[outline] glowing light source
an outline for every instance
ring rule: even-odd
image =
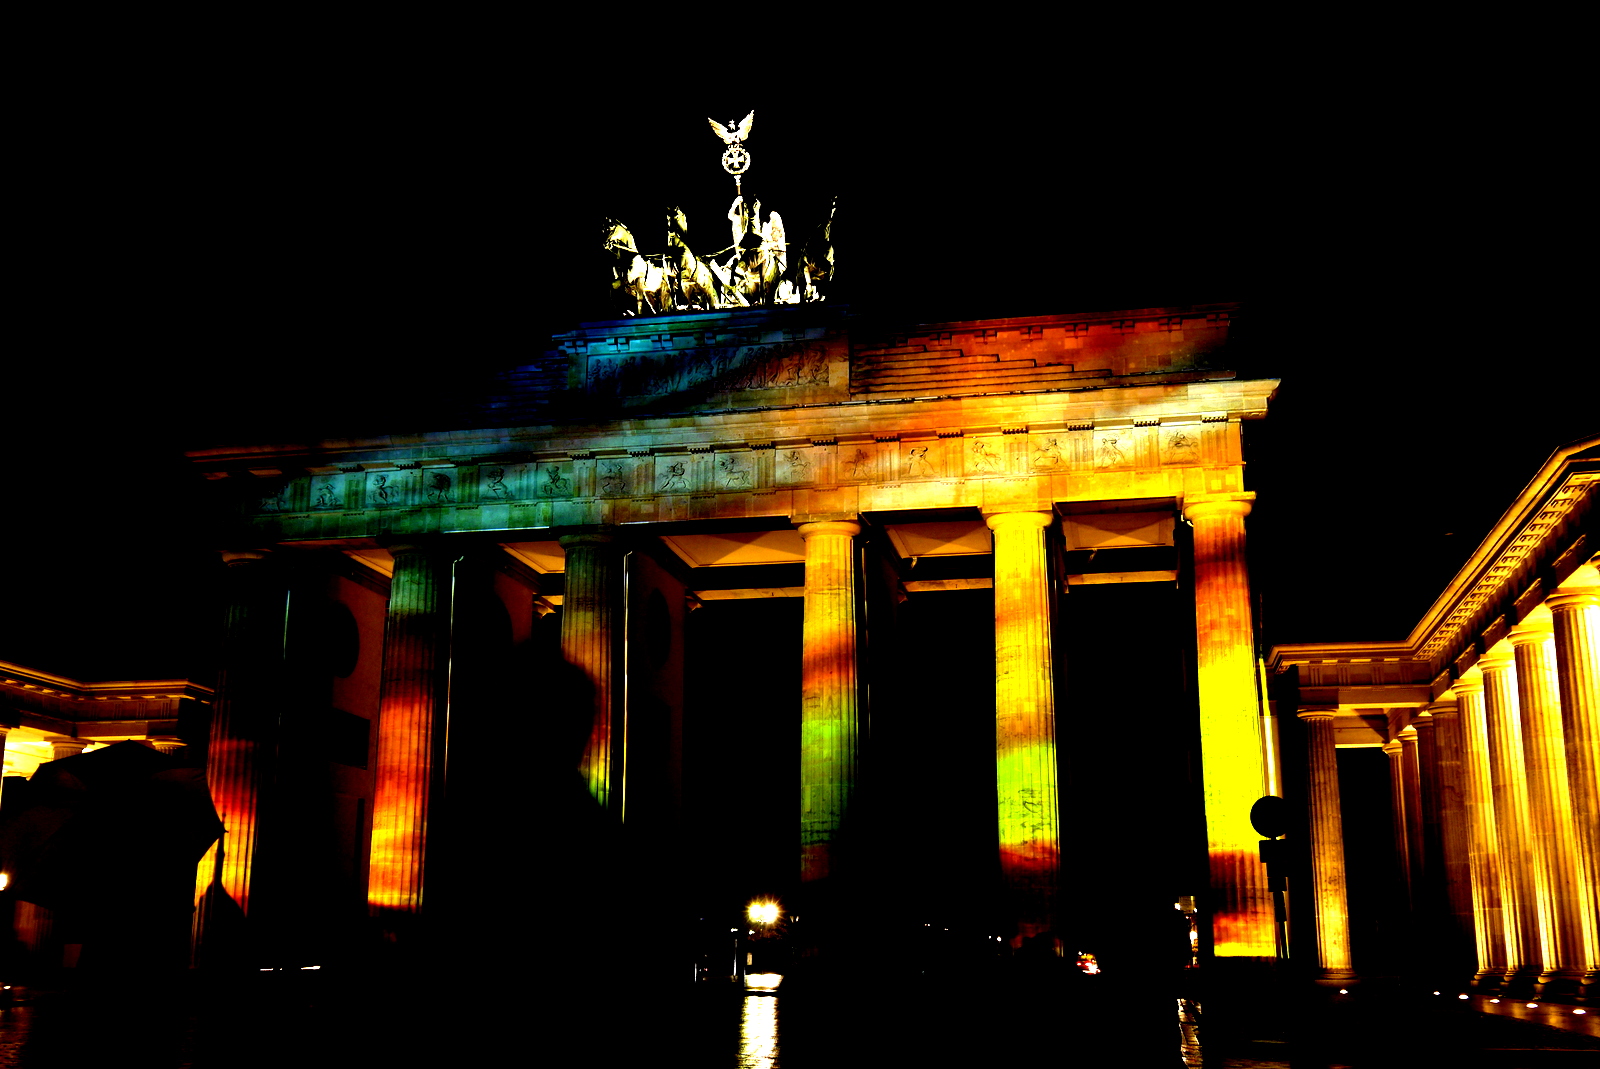
[[[1349,993],[1347,988],[1341,988],[1338,993],[1342,995]]]
[[[745,978],[745,984],[748,989],[763,990],[774,990],[779,987],[783,979],[782,973],[748,973]]]
[[[747,908],[747,915],[752,923],[767,925],[775,923],[779,916],[779,908],[776,902],[769,900],[756,900],[751,902]]]
[[[1525,1004],[1527,1008],[1537,1008],[1537,1003],[1529,1002]]]
[[[1457,996],[1459,1000],[1466,1000],[1470,997],[1466,994],[1460,994]]]
[[[1573,1014],[1582,1015],[1586,1014],[1587,1010],[1580,1008],[1572,1010]]]
[[[0,872],[0,890],[6,889],[9,885],[9,873]]]
[[[1493,998],[1488,1001],[1492,1004],[1497,1004],[1501,1001],[1497,998]]]

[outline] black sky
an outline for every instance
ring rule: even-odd
[[[28,166],[29,276],[22,288],[5,438],[15,486],[2,543],[11,580],[0,657],[86,677],[204,672],[207,558],[180,452],[186,443],[242,437],[425,428],[427,399],[471,376],[522,363],[597,307],[593,249],[599,218],[616,215],[645,237],[670,203],[687,210],[692,242],[721,243],[731,191],[706,121],[756,112],[748,190],[797,228],[818,219],[837,195],[838,293],[856,311],[918,320],[1070,312],[1214,301],[1244,302],[1230,357],[1241,374],[1282,378],[1271,416],[1246,430],[1250,485],[1260,496],[1251,531],[1269,641],[1401,638],[1550,451],[1599,427],[1567,247],[1583,216],[1575,161],[1560,119],[1493,74],[1450,70],[1445,84],[1370,55],[1358,78],[1334,66],[1301,73],[1213,56],[1184,65],[1058,63],[1024,49],[973,68],[919,52],[882,77],[837,84],[802,63],[792,77],[739,78],[550,60],[385,64],[380,75],[330,61],[247,71],[139,68],[109,87],[60,88]]]

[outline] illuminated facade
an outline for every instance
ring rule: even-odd
[[[1405,641],[1284,645],[1271,651],[1276,713],[1303,721],[1311,836],[1309,912],[1319,965],[1331,980],[1352,977],[1363,965],[1352,957],[1345,855],[1352,829],[1341,817],[1336,748],[1380,748],[1389,760],[1393,843],[1406,928],[1415,933],[1405,951],[1405,968],[1527,996],[1595,995],[1600,965],[1600,602],[1595,504],[1600,494],[1600,438],[1589,438],[1560,449],[1529,484]]]
[[[407,435],[193,451],[221,523],[228,615],[206,746],[207,778],[227,834],[200,867],[196,960],[224,962],[288,940],[321,945],[374,921],[391,943],[406,944],[437,915],[469,913],[485,861],[506,847],[485,839],[486,813],[524,811],[537,784],[582,778],[586,815],[661,845],[682,830],[697,748],[706,746],[685,649],[690,614],[793,605],[799,627],[745,636],[728,656],[780,680],[745,717],[792,718],[793,735],[762,763],[796,776],[795,809],[769,830],[798,856],[787,892],[824,894],[913,840],[943,849],[926,826],[984,811],[989,854],[936,857],[927,870],[994,867],[1000,927],[1016,940],[1065,930],[1063,868],[1079,869],[1108,822],[1082,784],[1089,768],[1131,799],[1095,730],[1124,730],[1135,715],[1161,735],[1193,737],[1192,871],[1156,888],[1158,897],[1196,896],[1217,958],[1261,960],[1274,954],[1272,909],[1247,812],[1276,781],[1247,583],[1241,421],[1264,417],[1275,381],[1240,381],[1222,365],[1231,304],[891,327],[822,307],[698,313],[588,325],[556,338],[557,349],[503,377],[500,393],[440,418],[449,426]],[[1178,667],[1161,709],[1104,709],[1088,696],[1091,640]],[[944,738],[921,739],[929,759],[894,765],[891,747],[970,677],[990,689],[973,707],[984,755]],[[979,803],[939,780],[947,760],[994,777]],[[959,620],[959,660],[928,661],[937,620]],[[1082,608],[1158,595],[1148,616],[1092,618]],[[920,606],[962,606],[937,618]]]

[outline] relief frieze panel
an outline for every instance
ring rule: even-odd
[[[651,398],[691,391],[699,395],[751,391],[782,391],[826,387],[830,384],[829,350],[819,341],[792,341],[763,344],[712,346],[657,351],[590,355],[587,360],[586,389],[592,398]]]
[[[288,537],[343,537],[370,529],[494,528],[767,514],[773,506],[766,496],[805,492],[807,501],[859,500],[862,508],[933,508],[970,503],[1061,501],[1098,493],[1118,495],[1161,496],[1226,460],[1233,431],[1225,422],[1096,427],[1063,423],[1032,427],[991,424],[978,432],[927,428],[893,434],[719,442],[640,450],[600,440],[502,462],[476,457],[461,465],[430,461],[346,470],[325,469],[254,480],[238,500],[244,513],[298,532]]]

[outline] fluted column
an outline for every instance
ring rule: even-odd
[[[1421,913],[1425,901],[1425,892],[1423,884],[1425,865],[1424,828],[1425,824],[1421,780],[1421,763],[1418,725],[1414,723],[1400,732],[1399,737],[1402,747],[1402,763],[1406,800],[1405,821],[1408,867],[1407,877],[1413,911]]]
[[[1053,518],[1051,513],[1021,512],[989,515],[985,520],[994,533],[994,560],[996,691],[996,772],[1001,868],[1016,914],[1019,937],[1029,937],[1055,927],[1060,861],[1060,830],[1050,612],[1044,535]]]
[[[1536,991],[1545,959],[1547,920],[1541,906],[1541,874],[1534,855],[1520,715],[1513,657],[1508,653],[1495,653],[1481,658],[1477,664],[1483,675],[1494,804],[1501,862],[1502,904],[1506,935],[1508,983],[1516,992]]]
[[[1468,837],[1469,864],[1477,961],[1476,984],[1485,989],[1498,987],[1508,975],[1505,914],[1503,909],[1500,849],[1495,809],[1483,681],[1477,668],[1454,684],[1462,748],[1463,798]]]
[[[1273,904],[1248,814],[1254,802],[1266,792],[1245,545],[1245,523],[1254,495],[1246,492],[1192,501],[1183,508],[1193,528],[1197,647],[1197,681],[1209,862],[1213,953],[1220,958],[1272,959],[1276,954]]]
[[[1557,594],[1546,601],[1552,615],[1564,745],[1574,831],[1573,840],[1582,881],[1593,900],[1600,900],[1600,588],[1582,588]],[[1600,964],[1591,959],[1585,981],[1592,995],[1600,981]],[[1600,910],[1600,902],[1590,908]]]
[[[1445,917],[1441,933],[1446,945],[1445,960],[1455,967],[1457,961],[1464,972],[1476,968],[1472,888],[1470,835],[1466,805],[1465,769],[1460,716],[1457,702],[1441,702],[1430,707],[1434,725],[1434,757],[1431,774],[1438,817],[1438,853]]]
[[[1595,905],[1591,890],[1582,877],[1565,750],[1552,629],[1548,623],[1527,622],[1510,632],[1515,658],[1534,851],[1540,874],[1538,889],[1543,898],[1542,911],[1548,918],[1547,949],[1542,977],[1548,995],[1575,995],[1583,984],[1585,975],[1600,963],[1600,949],[1596,945]]]
[[[1408,793],[1406,784],[1405,747],[1399,738],[1384,743],[1382,751],[1388,759],[1388,765],[1391,794],[1391,831],[1398,874],[1406,911],[1410,913],[1412,906],[1410,839],[1408,833]]]
[[[854,539],[861,527],[850,521],[818,521],[798,526],[805,548],[801,742],[801,880],[810,884],[838,874],[839,835],[849,817],[859,755],[859,722]]]
[[[562,608],[561,645],[563,660],[580,670],[593,691],[593,720],[579,769],[591,794],[600,806],[620,818],[623,806],[624,778],[622,759],[624,725],[621,704],[623,664],[621,650],[624,625],[624,547],[614,533],[602,530],[564,536],[560,540],[566,555],[565,589]]]
[[[423,912],[427,834],[445,713],[445,687],[448,672],[449,588],[448,562],[437,546],[397,542],[387,547],[394,560],[384,638],[382,686],[374,783],[368,900],[370,910],[391,928]]]
[[[1355,976],[1350,946],[1347,891],[1333,711],[1329,710],[1302,710],[1297,716],[1306,723],[1313,907],[1316,926],[1318,966],[1324,980],[1344,980]]]
[[[251,917],[263,812],[262,793],[275,743],[277,704],[281,699],[284,627],[287,587],[277,564],[263,551],[228,551],[223,553],[225,608],[217,681],[211,709],[206,768],[207,786],[224,831],[219,845],[207,854],[196,883],[203,889],[195,919],[196,953],[202,964],[229,964],[244,950],[237,924]]]
[[[69,740],[50,740],[51,752],[51,760],[57,760],[78,755],[84,751],[89,744],[88,740],[71,739]]]

